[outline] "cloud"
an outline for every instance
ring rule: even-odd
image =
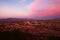
[[[29,12],[31,17],[40,17],[51,16],[60,15],[60,0],[50,0],[53,2],[48,3],[48,1],[46,0],[47,1],[42,0],[44,1],[40,0],[36,0],[30,4],[28,8],[29,8],[30,12]]]
[[[13,16],[15,17],[15,16],[19,16],[19,17],[25,17],[25,16],[27,17],[26,15],[28,15],[29,17],[31,17],[31,18],[42,18],[42,17],[49,17],[52,16],[53,17],[54,16],[54,17],[59,15],[60,16],[60,0],[33,0],[33,2],[30,3],[29,5],[26,5],[26,7],[24,6],[24,8],[21,9],[21,7],[20,8],[17,8],[16,7],[14,8],[14,7],[10,7],[15,5],[11,5],[11,6],[9,6],[10,4],[7,4],[8,7],[5,7],[7,5],[4,3],[5,5],[4,5],[1,3],[2,5],[0,6],[0,17],[9,17],[11,15],[11,18]],[[18,0],[19,2],[24,3],[26,1],[28,2],[27,0]],[[3,14],[5,14],[4,16]],[[25,11],[28,11],[28,12]],[[28,13],[28,12],[30,12]],[[2,5],[3,5],[3,6]],[[20,5],[21,6],[21,5]],[[2,6],[2,7],[1,6]],[[27,10],[26,10],[27,9]],[[24,13],[25,13],[25,14]],[[27,14],[26,14],[27,13]],[[13,15],[12,15],[13,14]],[[24,15],[23,14],[24,14]],[[6,16],[7,15],[7,16]]]

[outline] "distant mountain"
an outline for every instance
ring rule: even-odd
[[[27,20],[31,20],[33,19],[23,18],[9,18],[5,19],[0,19],[0,21],[22,21]]]
[[[0,19],[0,21],[20,21],[31,20],[60,20],[60,18],[56,18],[50,19],[44,18],[40,19],[39,17],[39,19],[35,18],[36,19],[32,18],[8,18],[4,19]]]

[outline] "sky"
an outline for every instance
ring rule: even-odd
[[[60,0],[0,0],[0,18],[27,18],[40,19],[47,19],[60,18]]]

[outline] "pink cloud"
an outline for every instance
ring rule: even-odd
[[[46,2],[42,4],[42,3],[44,0],[43,1],[39,0],[36,0],[29,5],[30,15],[32,17],[42,17],[49,16],[60,15],[60,0],[52,0],[52,3],[49,3],[49,4]]]

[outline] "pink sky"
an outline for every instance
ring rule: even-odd
[[[39,17],[40,18],[41,17],[52,16],[56,16],[60,15],[60,0],[34,0],[31,2],[29,3],[31,4],[26,5],[25,3],[26,1],[29,2],[26,0],[19,0],[19,2],[14,5],[10,3],[8,4],[4,2],[1,2],[0,5],[1,5],[0,8],[0,18],[11,18],[9,17],[16,18],[26,18],[24,17],[28,18],[32,18]],[[18,6],[17,6],[20,2],[21,4]],[[24,5],[26,6],[21,6]],[[16,6],[15,7],[15,5],[16,5]]]
[[[38,0],[33,2],[29,5],[30,9],[30,13],[32,17],[36,16],[40,17],[38,16],[42,17],[49,16],[60,15],[60,1],[58,0],[53,0],[53,2],[51,3],[45,4],[44,2],[41,6],[41,3],[45,0],[40,1],[42,0]],[[32,14],[33,14],[33,15],[32,16]]]

